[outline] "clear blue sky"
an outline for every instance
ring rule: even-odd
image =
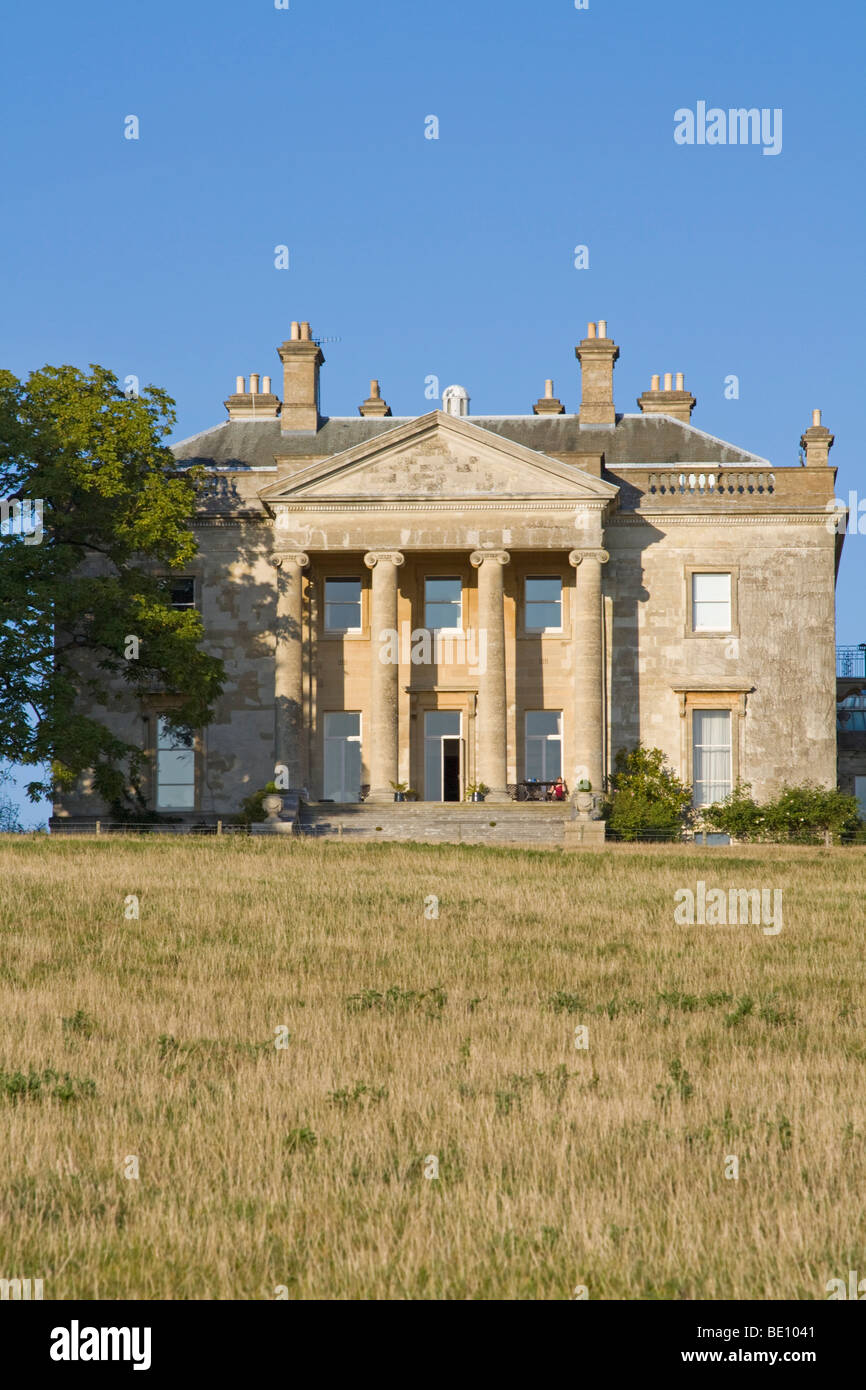
[[[569,411],[579,400],[575,346],[590,319],[605,317],[622,351],[615,378],[617,408],[630,411],[654,372],[681,371],[698,400],[694,423],[785,465],[797,461],[799,437],[817,405],[836,436],[837,494],[866,496],[860,453],[863,414],[865,4],[860,0],[593,1],[579,12],[571,0],[291,0],[287,11],[268,0],[151,0],[145,5],[48,2],[10,7],[4,15],[2,280],[1,364],[22,375],[46,362],[97,363],[166,387],[178,402],[178,439],[225,418],[222,402],[240,372],[280,373],[275,349],[294,319],[310,319],[315,335],[342,339],[324,348],[323,409],[353,415],[376,375],[395,414],[424,413],[427,375],[468,386],[474,413],[528,412],[550,375]],[[783,109],[783,148],[775,158],[754,147],[679,146],[673,141],[674,111],[704,100],[709,106]],[[840,576],[838,641],[865,641],[866,535],[849,535]],[[589,246],[589,270],[572,267],[576,244]],[[290,248],[291,269],[274,269],[274,247]],[[123,138],[127,115],[140,119],[140,140]],[[740,378],[740,400],[723,397],[728,374]],[[423,138],[428,115],[440,119],[439,141]]]

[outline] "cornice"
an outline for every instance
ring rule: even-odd
[[[660,511],[635,514],[618,514],[609,518],[605,526],[636,526],[652,523],[663,523],[669,526],[691,526],[713,524],[723,526],[793,524],[813,525],[817,524],[826,525],[829,513],[825,511],[805,512],[765,512],[744,514],[711,512],[685,515]]]
[[[570,499],[512,499],[504,496],[500,500],[479,502],[470,496],[461,500],[447,501],[422,501],[352,500],[324,503],[317,500],[280,500],[271,503],[275,511],[312,511],[318,513],[343,512],[419,512],[525,511],[547,510],[573,512],[577,509],[602,512],[611,505],[608,499],[584,499],[577,497]]]
[[[616,513],[605,520],[604,527],[637,526],[659,523],[669,526],[716,526],[826,525],[829,513],[825,511],[799,512],[766,512],[745,514],[709,512],[684,515],[661,511],[636,514]],[[592,502],[516,503],[504,498],[501,502],[468,504],[464,502],[417,504],[389,503],[372,503],[367,506],[336,504],[324,506],[320,504],[280,504],[280,510],[287,512],[309,511],[335,513],[350,511],[366,512],[457,512],[534,511],[543,505],[545,510],[572,513],[577,509],[602,512],[606,504]],[[232,515],[196,516],[190,523],[192,527],[204,529],[248,525],[274,527],[274,517],[268,514],[241,513]]]

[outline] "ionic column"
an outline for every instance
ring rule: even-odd
[[[574,705],[573,709],[575,765],[571,795],[576,794],[578,782],[583,779],[589,780],[593,793],[601,793],[604,774],[604,723],[602,594],[601,567],[610,557],[605,549],[572,550],[568,560],[576,569],[576,611],[574,625]]]
[[[399,691],[399,676],[398,645],[393,636],[398,630],[398,568],[404,564],[404,555],[395,551],[379,551],[366,554],[363,560],[372,573],[371,636],[372,676],[369,755],[370,789],[368,801],[393,801],[393,789],[389,783],[398,781],[399,755],[398,699]]]
[[[511,560],[507,551],[473,551],[469,560],[478,571],[478,629],[486,634],[486,668],[479,672],[479,682],[476,724],[477,734],[477,758],[476,781],[485,783],[490,789],[488,800],[498,801],[507,800],[507,709],[504,608],[504,567]]]
[[[303,644],[302,570],[309,565],[309,555],[296,551],[274,552],[270,559],[277,569],[277,613],[275,638],[275,764],[287,768],[288,786],[283,788],[277,780],[278,789],[297,792],[305,788],[308,778],[303,722]]]

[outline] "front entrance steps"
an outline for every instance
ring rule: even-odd
[[[402,802],[373,804],[302,804],[298,820],[298,830],[304,836],[360,841],[411,841],[423,843],[484,844],[544,849],[564,848],[571,837],[566,831],[572,825],[573,807],[567,803],[469,803]]]

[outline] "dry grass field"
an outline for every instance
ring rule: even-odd
[[[3,838],[0,949],[0,1277],[44,1277],[46,1298],[251,1299],[293,1298],[570,1299],[581,1284],[592,1299],[824,1299],[827,1280],[866,1270],[866,997],[863,990],[866,850],[628,848],[569,855],[475,848],[224,840]],[[677,926],[673,893],[696,884],[784,890],[784,930],[771,937],[758,926]],[[140,918],[124,916],[128,895],[139,897]],[[576,1048],[576,1027],[588,1026],[588,1048]]]

